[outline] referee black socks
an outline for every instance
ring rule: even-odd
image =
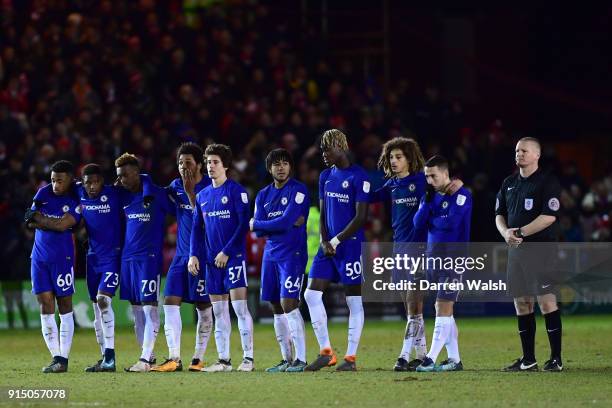
[[[562,325],[561,320],[560,310],[555,311],[544,315],[546,327],[550,345],[551,351],[551,359],[557,358],[560,359],[561,357],[562,331]]]
[[[532,314],[517,316],[518,322],[518,328],[522,346],[523,354],[523,359],[530,362],[536,362],[535,353],[535,342],[536,326],[535,313],[530,313]],[[547,328],[548,326],[548,319],[547,321]],[[549,337],[550,339],[550,332]]]

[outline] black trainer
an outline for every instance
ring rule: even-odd
[[[64,358],[60,356],[55,356],[52,362],[49,366],[43,368],[42,371],[44,373],[62,373],[67,372],[68,366],[68,359]]]
[[[409,371],[409,363],[405,359],[400,357],[401,358],[398,358],[393,368],[394,371],[398,372],[402,372]]]
[[[422,364],[423,362],[423,360],[416,358],[408,362],[408,371],[416,371],[416,368]]]
[[[101,366],[103,359],[99,360],[93,365],[86,367],[85,372],[100,372],[101,370]]]
[[[562,362],[560,358],[552,358],[544,363],[543,371],[556,372],[560,372],[563,370],[563,366]]]
[[[522,357],[514,361],[514,363],[502,369],[503,372],[521,372],[534,371],[538,371],[538,367],[537,362],[533,361],[533,362],[525,360]]]

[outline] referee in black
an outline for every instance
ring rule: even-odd
[[[542,147],[536,138],[526,137],[518,141],[515,151],[515,160],[520,172],[505,179],[497,195],[496,206],[496,227],[509,246],[507,271],[508,277],[508,286],[513,298],[518,321],[518,329],[524,355],[502,371],[537,371],[538,367],[535,355],[535,343],[536,323],[534,311],[534,298],[536,298],[545,320],[551,351],[550,359],[544,363],[543,371],[562,371],[563,367],[561,357],[562,331],[561,317],[554,291],[556,282],[552,267],[556,254],[553,244],[542,244],[546,242],[556,242],[558,235],[558,217],[560,206],[560,184],[554,176],[541,170],[538,165]]]

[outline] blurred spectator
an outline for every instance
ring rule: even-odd
[[[325,128],[340,127],[346,131],[357,160],[368,170],[374,187],[383,182],[382,174],[374,167],[382,142],[398,134],[417,138],[427,156],[440,152],[453,159],[453,169],[475,193],[475,216],[493,219],[494,189],[515,165],[507,149],[514,142],[500,118],[481,131],[470,121],[469,108],[445,95],[444,90],[432,83],[419,90],[414,84],[423,83],[423,78],[401,79],[386,95],[377,77],[362,72],[352,60],[337,60],[311,26],[303,32],[271,14],[265,4],[256,1],[210,2],[182,13],[179,2],[108,0],[97,2],[54,2],[36,1],[14,8],[15,1],[4,2],[0,27],[0,160],[3,225],[1,243],[20,241],[19,256],[27,256],[27,240],[31,233],[21,229],[21,215],[36,189],[48,180],[49,165],[59,159],[71,159],[78,168],[89,162],[100,162],[109,181],[114,179],[113,159],[126,151],[138,154],[146,171],[162,186],[175,178],[174,151],[179,143],[190,140],[205,145],[213,141],[230,144],[235,154],[233,176],[246,185],[252,197],[266,183],[267,175],[262,160],[271,148],[283,146],[295,154],[296,177],[306,183],[315,203],[318,197],[318,174],[322,168],[318,137]],[[564,202],[568,217],[562,219],[565,240],[610,239],[611,178],[599,180],[588,187],[572,162],[563,167]],[[497,240],[492,221],[473,223],[475,240]],[[379,239],[389,233],[387,221],[370,225],[382,230],[372,233]],[[383,210],[370,217],[386,217]],[[2,257],[18,257],[13,252]]]

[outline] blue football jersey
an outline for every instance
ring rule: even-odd
[[[36,229],[35,232],[34,244],[31,255],[32,260],[48,262],[58,262],[68,260],[74,258],[74,247],[72,233],[72,229],[61,232],[46,230]],[[47,217],[61,219],[67,213],[73,216],[78,224],[81,218],[81,210],[80,205],[72,194],[68,194],[60,196],[53,193],[52,186],[53,185],[49,184],[39,189],[35,195],[33,200],[32,209],[37,211]]]
[[[163,242],[165,218],[165,214],[171,214],[174,208],[164,188],[151,184],[149,187],[148,195],[153,197],[151,204],[145,207],[143,198],[144,196],[143,192],[134,193],[130,193],[127,198],[122,207],[125,215],[126,224],[124,245],[122,255],[122,260],[141,260],[151,256],[161,256]]]
[[[105,185],[99,195],[90,199],[81,184],[78,188],[83,216],[88,236],[89,247],[88,254],[96,256],[98,262],[102,262],[114,259],[120,257],[124,231],[123,204],[129,197],[130,193],[126,190],[122,188],[109,185]]]
[[[414,218],[414,223],[416,227],[425,227],[428,231],[427,243],[460,242],[470,242],[470,234],[472,203],[472,195],[465,187],[461,187],[454,195],[448,195],[436,193],[432,201],[427,203],[422,199],[418,210]]]
[[[182,179],[179,177],[172,181],[167,188],[168,193],[172,199],[177,221],[177,230],[176,257],[189,257],[191,232],[193,223],[193,208],[190,203],[188,196],[185,192]],[[205,175],[200,182],[194,188],[196,195],[207,186],[211,184],[210,179]]]
[[[356,203],[359,202],[369,203],[370,185],[366,172],[359,166],[354,164],[345,169],[340,169],[334,166],[325,170],[320,174],[319,185],[319,198],[324,201],[325,211],[325,218],[327,230],[330,239],[340,233],[350,222],[356,216]],[[364,232],[362,227],[353,237],[360,242],[364,240]]]
[[[248,194],[242,186],[233,180],[228,179],[220,186],[216,187],[209,185],[197,194],[196,199],[197,208],[194,213],[190,250],[190,256],[200,256],[203,247],[207,262],[212,263],[217,255],[221,251],[231,259],[236,258],[245,258],[246,248],[246,234],[248,230],[249,214]]]
[[[264,259],[272,261],[278,261],[292,258],[297,256],[303,259],[307,259],[307,246],[306,241],[307,237],[306,226],[310,204],[307,188],[304,184],[294,179],[289,179],[285,185],[279,189],[275,187],[273,183],[267,186],[258,193],[256,198],[253,228],[258,235],[264,235],[268,237],[264,251]],[[304,223],[299,227],[295,227],[294,223],[300,216],[304,216]]]
[[[394,232],[394,242],[425,242],[427,239],[427,228],[416,228],[413,222],[414,216],[419,206],[419,204],[425,192],[427,183],[423,171],[403,178],[392,177],[379,189],[372,194],[371,202],[390,201],[391,205],[391,214],[392,228]]]

